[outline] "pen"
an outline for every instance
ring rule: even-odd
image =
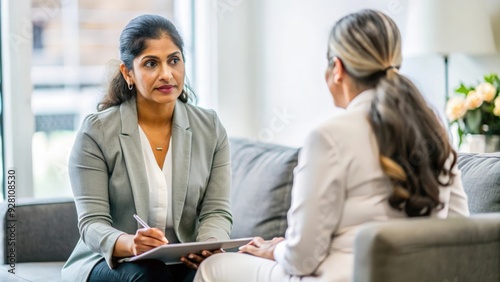
[[[134,214],[133,217],[137,220],[139,224],[145,228],[151,228],[145,221],[141,219],[138,215]]]

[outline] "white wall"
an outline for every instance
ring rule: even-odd
[[[256,67],[262,63],[255,58],[260,50],[256,27],[257,21],[253,15],[256,5],[256,1],[243,0],[235,3],[238,5],[219,6],[218,13],[218,105],[218,113],[230,136],[253,136],[259,124],[257,110],[257,105],[260,100],[260,94],[263,90],[258,87],[256,80]],[[225,4],[222,0],[220,4]]]
[[[400,28],[404,40],[408,0],[370,0],[348,1],[316,0],[312,1],[284,0],[267,1],[263,0],[217,0],[219,4],[224,3],[228,5],[225,10],[219,11],[218,33],[219,59],[219,104],[218,111],[230,136],[252,137],[261,140],[293,146],[300,146],[308,132],[315,126],[331,116],[336,112],[324,80],[324,71],[326,67],[326,46],[329,32],[335,21],[344,15],[365,8],[381,10],[392,17]],[[401,72],[412,78],[431,104],[442,113],[444,108],[444,66],[443,59],[437,55],[423,58],[405,58]],[[449,62],[449,81],[450,89],[455,88],[460,82],[473,83],[489,72],[500,72],[500,56],[472,57],[461,55],[451,55]],[[500,0],[487,0],[497,44],[500,47]]]

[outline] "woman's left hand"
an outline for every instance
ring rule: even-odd
[[[240,252],[244,252],[260,257],[272,260],[274,260],[274,250],[277,244],[285,239],[282,237],[276,237],[271,240],[267,241],[260,237],[256,237],[249,243],[239,248]]]
[[[214,254],[221,253],[225,252],[223,251],[225,250],[220,249],[211,251],[205,250],[200,253],[202,254],[189,254],[185,257],[181,257],[181,262],[182,262],[188,267],[192,269],[198,269],[200,263],[207,258]]]

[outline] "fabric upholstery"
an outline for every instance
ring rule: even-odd
[[[388,282],[411,281],[469,281],[496,282],[500,281],[500,217],[500,213],[478,215],[468,218],[428,219],[401,220],[389,222],[367,224],[361,229],[356,238],[354,278],[355,282]]]
[[[460,154],[458,160],[458,165],[462,173],[462,179],[465,191],[468,196],[468,203],[471,214],[480,213],[500,212],[500,153],[491,153],[489,154]]]
[[[16,263],[16,274],[14,275],[8,272],[10,266],[6,265],[0,265],[0,281],[7,282],[24,282],[28,281],[35,282],[56,282],[61,281],[61,271],[64,261],[56,261],[52,262],[32,262]]]
[[[75,205],[72,198],[67,198],[53,199],[18,199],[15,210],[15,215],[17,220],[15,233],[16,255],[16,263],[29,262],[39,262],[64,261],[68,258],[76,243],[79,237],[77,225],[77,217]],[[2,232],[0,232],[1,252],[0,263],[6,263],[6,257],[8,253],[8,248],[6,238],[9,234],[7,228],[7,202],[1,202],[0,208]]]
[[[230,139],[232,170],[232,180],[231,203],[234,224],[231,238],[259,236],[269,239],[275,237],[284,236],[287,226],[286,215],[290,206],[293,175],[293,170],[297,164],[298,149],[271,144],[266,144],[244,139]]]

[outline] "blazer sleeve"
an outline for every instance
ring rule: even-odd
[[[85,119],[77,136],[70,156],[69,165],[69,174],[72,187],[78,215],[78,226],[81,238],[88,248],[94,252],[102,255],[111,269],[115,265],[112,255],[115,243],[118,237],[125,233],[112,227],[112,219],[110,214],[110,210],[108,188],[108,169],[101,145],[105,142],[102,125],[95,115],[90,115]]]
[[[198,230],[196,241],[219,240],[228,240],[232,227],[232,216],[230,210],[231,165],[230,160],[230,149],[226,131],[214,111],[214,118],[215,130],[217,137],[216,147],[214,152],[210,175],[206,190],[201,203],[199,217],[200,224]]]
[[[300,153],[299,162],[294,172],[294,183],[292,191],[292,200],[291,207],[288,213],[288,227],[285,240],[278,244],[274,252],[275,259],[289,274],[302,276],[312,274],[327,256],[332,242],[333,235],[341,219],[346,193],[346,170],[342,166],[340,160],[340,153],[334,141],[328,134],[317,128],[308,138]]]

